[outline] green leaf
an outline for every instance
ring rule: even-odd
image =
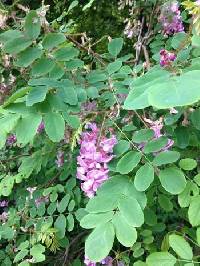
[[[200,246],[200,227],[198,227],[196,233],[197,242]]]
[[[111,211],[115,209],[118,205],[118,201],[119,195],[112,194],[109,194],[105,195],[98,195],[91,199],[89,201],[86,207],[86,210],[90,213],[95,213]]]
[[[122,174],[126,174],[130,172],[137,166],[140,161],[142,156],[141,153],[133,151],[130,151],[124,155],[119,161],[117,164],[117,166],[116,170]]]
[[[84,66],[84,62],[82,60],[78,59],[72,59],[74,60],[67,61],[66,60],[65,65],[68,71],[69,70],[73,70],[79,68],[83,68]]]
[[[48,88],[48,87],[43,86],[39,86],[37,87],[33,87],[29,93],[28,94],[26,100],[26,104],[27,106],[31,106],[35,104],[36,103],[43,102],[45,100],[46,96],[47,93],[49,89]]]
[[[68,61],[72,59],[73,59],[78,56],[79,52],[79,50],[73,47],[63,47],[55,51],[53,55],[54,55],[55,59],[59,61]]]
[[[114,154],[118,157],[122,155],[124,153],[129,150],[130,146],[130,143],[128,141],[124,140],[120,140],[117,144],[117,145],[114,146]]]
[[[62,98],[64,102],[69,104],[72,105],[76,105],[78,103],[78,99],[77,94],[73,86],[64,86],[64,85],[60,87],[58,91],[58,95]]]
[[[88,87],[86,91],[88,98],[95,99],[99,97],[98,90],[96,87],[90,86],[89,89]]]
[[[37,39],[40,33],[41,27],[40,19],[35,10],[33,11],[32,9],[27,15],[25,21],[25,35],[29,38],[34,40]]]
[[[37,59],[41,57],[42,53],[43,53],[42,50],[37,47],[28,47],[27,49],[18,54],[18,58],[16,62],[15,63],[16,66],[21,67],[27,67],[31,64]]]
[[[149,266],[147,264],[141,261],[138,261],[134,263],[133,266]]]
[[[197,128],[199,131],[200,129],[200,118],[199,120],[200,116],[200,109],[196,109],[196,110],[192,112],[191,117],[192,124],[196,127],[194,128]]]
[[[66,219],[64,215],[62,214],[60,214],[57,218],[54,224],[54,227],[58,230],[56,234],[56,235],[58,238],[59,239],[60,239],[64,238],[66,229]]]
[[[149,93],[148,98],[149,104],[159,109],[172,108],[170,107],[178,106],[182,106],[191,105],[196,102],[199,101],[200,97],[200,90],[198,90],[199,84],[199,79],[200,71],[198,70],[193,70],[195,71],[190,71],[180,76],[174,77],[172,77],[165,82],[156,84],[151,88],[149,88]],[[169,91],[169,87],[174,88],[170,90]]]
[[[186,185],[186,180],[184,175],[182,171],[178,169],[173,167],[170,167],[160,171],[160,173],[159,178],[162,185],[165,189],[165,190],[174,195],[179,194],[185,189]]]
[[[194,197],[191,202],[188,210],[188,216],[189,220],[193,227],[194,226],[199,226],[200,224],[200,196],[198,195],[199,196]]]
[[[72,1],[72,2],[69,7],[67,12],[69,12],[80,3],[76,0]]]
[[[114,61],[116,62],[110,63],[109,64],[108,63],[107,70],[109,74],[110,75],[118,71],[121,67],[122,66],[122,62],[118,60]]]
[[[123,45],[123,39],[121,38],[116,38],[112,40],[111,40],[108,45],[108,49],[109,53],[115,57],[119,54],[122,49]]]
[[[133,142],[138,143],[140,143],[148,141],[154,137],[154,131],[150,129],[140,129],[142,130],[136,131],[133,135],[133,139],[132,137]]]
[[[7,101],[6,100],[3,106],[4,108],[13,103],[18,99],[21,98],[28,93],[31,89],[31,87],[25,87],[23,88],[18,90],[9,97]]]
[[[65,120],[69,126],[75,129],[78,129],[80,125],[81,122],[78,116],[76,115],[69,115],[69,114],[65,112],[64,114],[63,112],[63,116]]]
[[[69,193],[68,195],[67,193],[62,199],[59,204],[58,203],[57,209],[59,213],[63,213],[66,209],[69,203],[70,197]]]
[[[85,5],[84,6],[82,9],[84,11],[92,6],[92,5],[95,0],[89,0],[89,2]]]
[[[113,223],[115,228],[116,236],[118,240],[123,246],[128,247],[132,247],[135,242],[136,242],[137,238],[137,232],[135,228],[131,226],[127,223],[125,218],[119,213],[116,213],[114,216],[112,223]]]
[[[196,183],[196,185],[197,183],[199,187],[200,185],[200,173],[194,176],[194,180]]]
[[[144,148],[144,152],[147,153],[157,152],[159,151],[167,145],[168,141],[169,140],[165,137],[161,137],[157,139],[155,139],[153,140],[148,142],[145,146]]]
[[[31,40],[27,39],[24,37],[18,37],[20,38],[13,39],[5,43],[4,48],[5,52],[11,54],[13,54],[14,55],[19,53],[27,48],[32,44]]]
[[[199,189],[197,185],[193,182],[192,181],[188,181],[186,186],[183,192],[178,195],[178,199],[179,205],[183,208],[187,207],[189,206],[193,196],[197,196],[199,193]]]
[[[175,34],[172,39],[171,44],[171,45],[173,49],[179,49],[183,47],[181,47],[184,43],[184,47],[186,47],[188,36],[189,38],[188,34],[187,34],[184,32],[179,32]]]
[[[88,214],[83,217],[80,222],[81,227],[88,229],[97,227],[98,226],[105,223],[109,222],[113,217],[114,213],[113,211],[111,211],[107,212],[94,214]]]
[[[35,264],[36,263],[37,263],[41,262],[45,260],[45,255],[43,253],[45,252],[45,248],[44,246],[40,244],[37,244],[33,246],[30,250],[30,255],[33,256]]]
[[[58,64],[55,64],[53,68],[49,73],[49,77],[51,78],[58,79],[62,78],[65,73],[65,71],[64,67]]]
[[[141,167],[140,168],[137,172],[134,180],[134,184],[137,190],[140,191],[145,191],[150,186],[154,179],[154,168],[148,163],[147,163]]]
[[[200,36],[196,35],[193,35],[191,39],[192,43],[193,48],[194,47],[198,47],[199,49],[200,45]]]
[[[158,196],[158,202],[162,209],[163,209],[167,212],[169,212],[173,210],[173,204],[170,199],[170,198],[165,195],[161,194]]]
[[[52,59],[48,58],[40,58],[42,59],[38,59],[34,64],[32,68],[31,74],[34,76],[39,76],[44,75],[48,73],[52,70],[55,65],[55,63]]]
[[[25,258],[23,257],[26,257],[28,255],[29,251],[30,250],[24,249],[20,251],[19,251],[15,257],[13,262],[16,263],[23,259]]]
[[[4,131],[0,130],[0,149],[2,149],[5,145],[6,143],[7,135]]]
[[[162,152],[157,155],[156,156],[153,161],[153,164],[156,166],[160,166],[165,164],[169,164],[177,161],[180,157],[180,153],[175,151],[164,151]]]
[[[93,231],[86,240],[85,245],[85,250],[86,256],[88,256],[90,260],[94,262],[98,262],[104,259],[109,253],[112,248],[114,240],[115,233],[114,232],[114,228],[111,222],[107,223],[99,226],[93,230]]]
[[[192,260],[193,258],[193,253],[192,249],[188,243],[184,238],[184,237],[174,234],[173,234],[169,236],[169,243],[170,247],[174,250],[179,257],[186,260]]]
[[[13,39],[16,39],[23,36],[23,33],[21,31],[17,30],[8,30],[0,34],[0,42],[4,43]]]
[[[129,225],[135,227],[141,227],[144,222],[144,215],[140,205],[136,199],[132,198],[121,198],[118,206],[121,214]]]
[[[131,83],[131,88],[134,88],[130,90],[129,94],[124,103],[124,108],[128,110],[142,109],[149,106],[148,95],[149,88],[155,86],[155,84],[159,84],[164,82],[170,77],[169,72],[166,71],[162,69],[155,67],[140,77],[133,80],[133,86]]]
[[[37,132],[37,129],[42,120],[42,116],[39,114],[35,113],[31,113],[26,116],[22,118],[21,118],[16,127],[16,132],[17,142],[19,143],[26,144],[33,140],[33,139]]]
[[[18,114],[8,114],[0,118],[0,123],[1,127],[0,130],[6,133],[10,133],[13,130],[17,123],[20,117],[20,115]]]
[[[197,167],[197,163],[196,160],[189,158],[184,159],[180,160],[179,165],[183,170],[192,170]]]
[[[67,229],[69,232],[73,231],[74,227],[74,219],[72,214],[70,214],[72,213],[68,214],[67,219]]]
[[[62,33],[48,33],[44,38],[42,42],[42,44],[45,50],[46,49],[50,50],[62,43],[66,40],[65,35]]]
[[[167,252],[155,252],[151,254],[147,257],[146,261],[148,266],[153,266],[157,265],[162,266],[174,266],[176,262],[176,258],[174,256]]]
[[[98,190],[97,193],[97,195],[102,197],[103,198],[108,196],[106,195],[112,195],[115,197],[115,201],[118,203],[119,198],[123,195],[124,196],[135,198],[139,203],[142,209],[146,208],[147,200],[145,193],[137,191],[133,183],[133,182],[134,181],[127,176],[117,175],[110,178],[105,182],[102,185]],[[110,197],[110,199],[108,197],[108,202],[113,197]]]
[[[63,117],[58,113],[48,112],[50,113],[45,114],[44,119],[45,126],[45,130],[50,139],[54,142],[59,142],[62,138],[63,140],[65,128],[65,123]]]

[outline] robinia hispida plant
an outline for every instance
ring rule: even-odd
[[[42,27],[41,12],[31,10],[27,15],[21,29],[11,29],[0,34],[0,39],[3,55],[10,59],[9,66],[15,74],[13,93],[3,101],[0,110],[0,222],[0,259],[1,265],[16,265],[25,266],[34,264],[47,265],[83,265],[94,266],[98,264],[111,265],[157,266],[194,265],[199,263],[200,241],[200,198],[199,189],[200,183],[199,164],[200,130],[200,110],[199,106],[200,94],[200,38],[196,30],[186,32],[177,2],[169,2],[162,7],[159,22],[163,30],[154,37],[149,44],[150,68],[147,72],[145,65],[128,63],[133,55],[123,55],[123,38],[109,39],[107,53],[101,56],[88,47],[74,39],[72,35],[55,31],[49,27]],[[171,14],[176,18],[172,22],[169,18]]]

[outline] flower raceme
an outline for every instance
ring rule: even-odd
[[[110,162],[113,157],[112,152],[113,154],[113,148],[117,143],[117,138],[113,135],[109,138],[104,136],[100,137],[100,131],[95,123],[88,123],[86,126],[86,131],[82,133],[80,144],[81,145],[80,150],[80,154],[77,158],[78,167],[77,170],[77,178],[84,182],[81,185],[82,190],[84,191],[86,195],[90,198],[94,196],[97,190],[101,185],[102,183],[108,179],[108,162]]]
[[[163,136],[165,135],[161,133],[162,127],[163,129],[163,124],[162,119],[160,119],[155,121],[149,120],[151,119],[144,118],[144,121],[148,123],[150,126],[150,130],[151,128],[154,132],[154,139],[157,139]],[[166,151],[173,146],[174,142],[172,139],[168,139],[168,141],[165,147],[162,148],[161,151]]]
[[[160,64],[162,67],[171,65],[172,62],[176,60],[176,56],[175,54],[164,49],[163,48],[160,52]]]
[[[179,8],[178,2],[174,1],[170,1],[163,5],[159,19],[159,20],[162,25],[163,31],[165,35],[172,35],[179,32],[183,32],[184,30],[183,22],[182,21],[181,14]]]

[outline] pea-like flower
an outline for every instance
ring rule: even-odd
[[[94,196],[97,190],[101,185],[102,183],[108,179],[108,174],[109,172],[107,163],[112,160],[113,156],[113,147],[116,145],[117,141],[116,137],[113,134],[109,139],[105,136],[100,136],[100,131],[95,123],[88,123],[86,126],[86,131],[82,133],[80,142],[81,146],[80,149],[80,154],[77,158],[78,167],[77,170],[77,178],[83,181],[81,185],[82,190],[84,191],[86,195],[90,198]]]

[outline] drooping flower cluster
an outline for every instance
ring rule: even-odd
[[[163,127],[163,123],[162,119],[154,121],[153,121],[149,119],[144,118],[144,121],[148,123],[150,126],[150,130],[151,128],[154,132],[154,139],[157,139],[163,136],[165,135],[161,133],[161,131]],[[173,147],[174,141],[172,139],[168,139],[168,141],[165,147],[162,148],[161,151],[167,151],[172,145]]]
[[[83,181],[81,185],[82,189],[89,198],[93,197],[98,189],[104,181],[108,179],[108,162],[110,162],[113,157],[112,153],[113,151],[113,147],[116,145],[117,141],[116,137],[113,134],[110,138],[104,137],[106,136],[100,137],[99,135],[100,131],[95,123],[88,123],[86,126],[87,131],[83,132],[81,138],[80,142],[81,146],[80,150],[80,154],[77,158],[77,162],[79,167],[77,169],[77,178]]]
[[[7,145],[9,146],[13,146],[13,145],[17,140],[16,135],[14,134],[12,134],[8,136],[6,142]]]
[[[162,67],[171,65],[172,62],[176,60],[176,56],[175,54],[164,49],[163,48],[160,52],[160,64]]]
[[[159,20],[162,25],[164,34],[167,35],[172,35],[179,32],[183,32],[184,30],[184,28],[180,12],[178,2],[174,1],[170,1],[163,5],[161,12],[161,16],[160,14]]]

